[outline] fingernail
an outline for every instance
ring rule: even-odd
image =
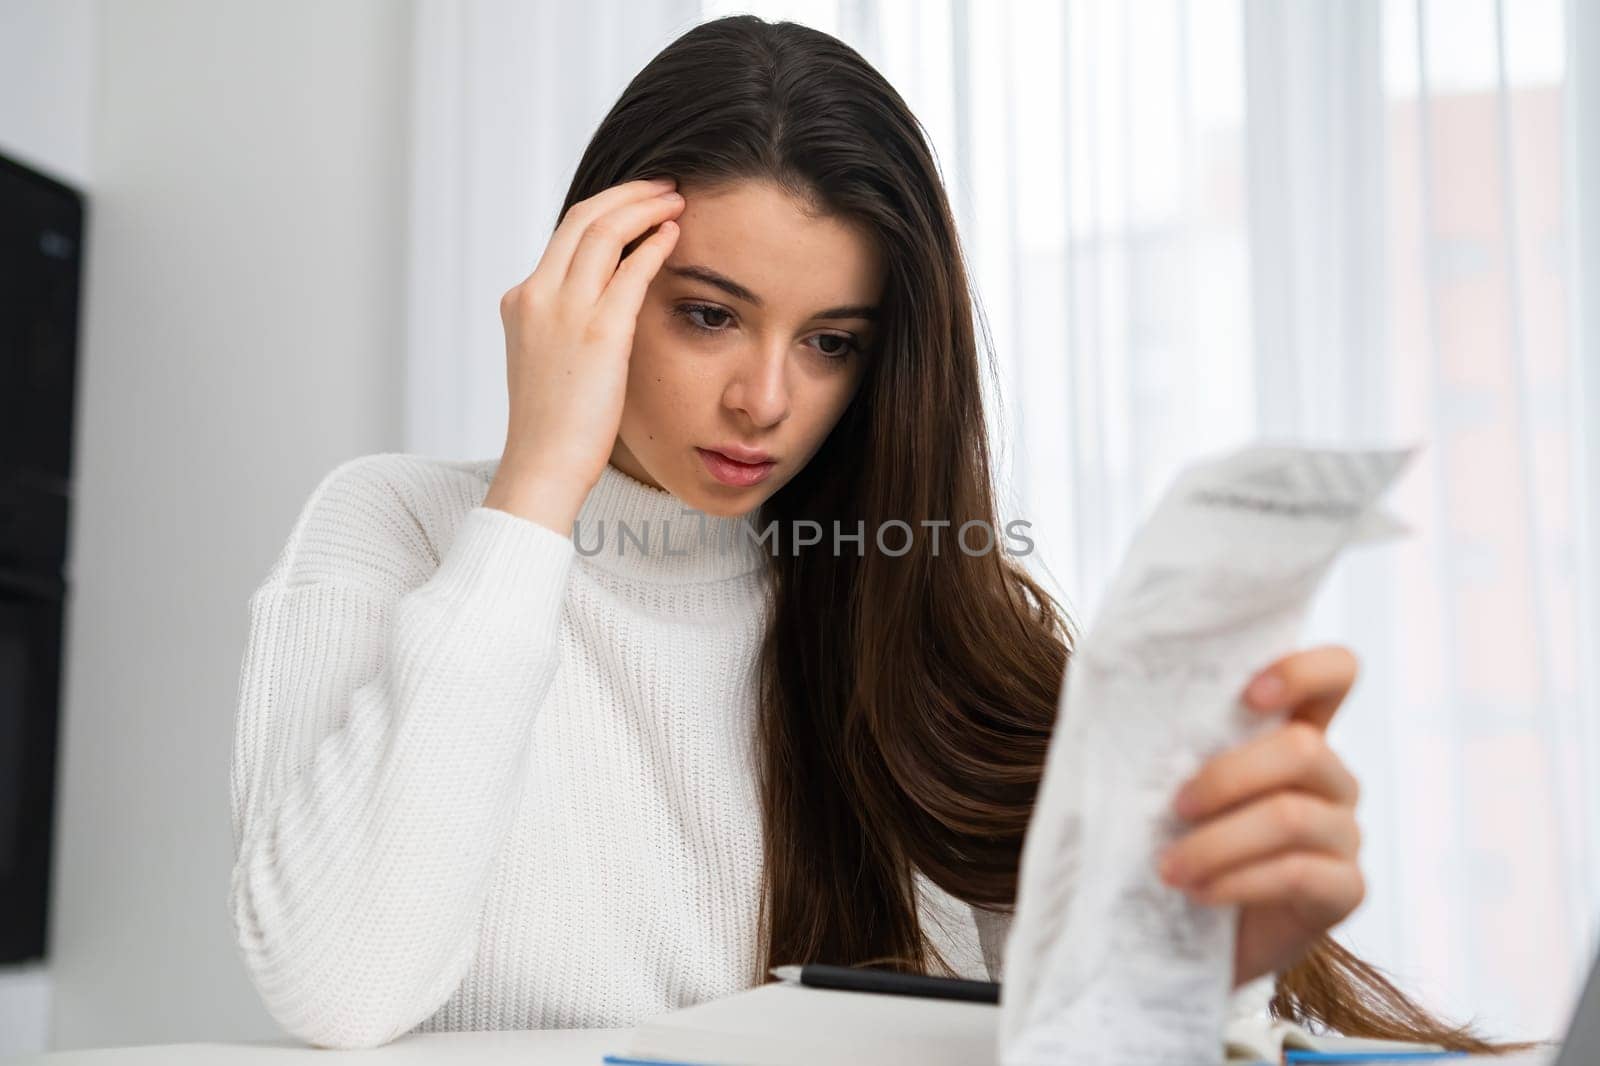
[[[1161,854],[1159,865],[1159,872],[1162,879],[1167,883],[1175,886],[1180,883],[1177,861],[1170,848]]]
[[[660,198],[671,202],[681,201],[683,198],[681,194],[675,191],[669,191],[660,194]]]
[[[1272,672],[1258,676],[1247,688],[1247,698],[1258,707],[1265,708],[1274,707],[1283,694],[1284,686],[1282,679]]]
[[[1173,810],[1180,816],[1186,818],[1190,816],[1194,803],[1193,795],[1186,784],[1175,795],[1172,804]]]

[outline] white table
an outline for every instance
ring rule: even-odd
[[[599,1066],[606,1054],[623,1054],[634,1030],[630,1029],[431,1033],[410,1034],[378,1048],[347,1051],[313,1048],[292,1039],[249,1043],[192,1043],[62,1051],[0,1060],[0,1066],[296,1066],[333,1063],[335,1058],[382,1064],[496,1066]],[[1439,1060],[1452,1066],[1551,1066],[1556,1055],[1552,1049],[1502,1057],[1480,1056]]]
[[[187,1043],[62,1051],[0,1060],[0,1066],[307,1066],[333,1063],[336,1058],[388,1066],[440,1066],[444,1064],[496,1066],[600,1066],[603,1055],[624,1053],[633,1029],[592,1029],[588,1030],[552,1030],[419,1033],[406,1035],[378,1048],[344,1051],[311,1047],[292,1038],[250,1043]]]

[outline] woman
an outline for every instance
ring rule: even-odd
[[[502,299],[510,412],[503,455],[489,463],[374,455],[344,463],[318,484],[251,605],[232,776],[236,846],[231,902],[241,953],[272,1014],[291,1032],[322,1046],[371,1047],[412,1030],[616,1026],[761,982],[769,965],[815,960],[997,977],[1023,840],[1069,653],[1070,627],[1053,599],[1000,551],[956,551],[951,536],[968,521],[995,522],[971,302],[949,206],[923,135],[898,94],[849,47],[815,30],[743,16],[703,23],[667,47],[629,85],[587,146],[538,267]],[[1357,669],[1345,648],[1318,648],[1267,665],[1248,697],[1283,726],[1206,764],[1177,799],[1195,829],[1166,855],[1162,875],[1207,903],[1241,905],[1235,987],[1275,979],[1274,1012],[1350,1032],[1485,1048],[1473,1034],[1435,1022],[1327,935],[1362,899],[1355,781],[1323,739]],[[796,522],[816,522],[822,540],[795,536]]]

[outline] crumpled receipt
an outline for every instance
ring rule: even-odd
[[[1021,856],[1017,902],[1006,944],[998,1046],[1002,1066],[1203,1065],[1222,1063],[1238,907],[1201,905],[1159,879],[1157,853],[1189,827],[1170,810],[1176,791],[1208,758],[1282,722],[1242,705],[1242,690],[1256,672],[1290,650],[1323,576],[1344,546],[1403,531],[1377,504],[1417,448],[1336,451],[1260,444],[1194,464],[1181,473],[1137,534],[1094,619],[1071,656],[1038,795]]]

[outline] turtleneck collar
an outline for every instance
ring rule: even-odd
[[[746,530],[746,518],[713,516],[691,508],[672,493],[640,482],[608,462],[580,509],[570,536],[581,560],[616,575],[663,584],[680,584],[718,580],[745,575],[764,567],[770,547],[756,542]],[[495,460],[487,470],[491,482],[499,461]]]

